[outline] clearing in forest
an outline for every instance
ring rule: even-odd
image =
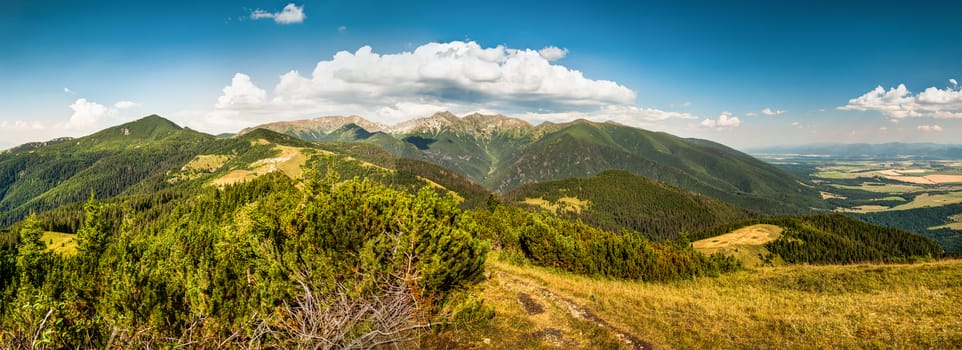
[[[524,203],[531,205],[535,205],[552,211],[556,213],[567,212],[579,213],[591,203],[587,200],[582,200],[575,197],[562,197],[553,202],[539,197],[537,198],[525,198]]]
[[[756,224],[758,225],[747,226],[725,234],[700,240],[692,243],[693,248],[704,254],[709,255],[716,253],[720,253],[733,256],[741,262],[745,267],[753,267],[760,266],[762,263],[760,256],[767,256],[770,252],[763,246],[768,242],[773,241],[781,237],[783,228],[775,225],[765,224]]]
[[[212,181],[211,184],[217,186],[221,186],[248,181],[259,176],[276,171],[281,171],[289,177],[295,179],[301,177],[302,167],[308,158],[304,153],[310,149],[278,145],[273,148],[279,151],[277,157],[261,159],[250,164],[249,169],[237,169],[233,170],[221,177]]]
[[[55,253],[61,254],[65,256],[71,256],[77,253],[77,243],[75,239],[75,234],[64,233],[51,231],[45,231],[41,237],[41,241],[46,245],[47,249]]]

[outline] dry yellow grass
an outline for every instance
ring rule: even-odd
[[[199,155],[182,167],[181,171],[188,171],[193,170],[211,172],[215,171],[225,164],[230,158],[228,155]]]
[[[944,228],[947,228],[953,230],[962,230],[962,222],[955,222],[939,226],[929,227],[930,230],[936,230]]]
[[[882,211],[889,209],[889,207],[878,205],[860,205],[862,206],[857,206],[850,208],[838,208],[834,211],[840,212],[863,213],[868,213]]]
[[[421,176],[417,176],[418,179],[428,184],[429,186],[445,191],[450,194],[453,195],[458,202],[463,202],[464,198],[457,193],[453,191],[451,191],[445,187],[429,179],[425,178]],[[361,164],[364,166],[364,163]],[[374,166],[373,164],[370,166]],[[383,169],[385,168],[380,168]]]
[[[821,348],[844,349],[881,348],[926,349],[962,349],[962,261],[948,261],[903,265],[814,266],[783,266],[662,284],[606,280],[555,272],[544,268],[515,266],[490,258],[487,267],[496,280],[499,272],[551,290],[593,310],[615,326],[666,349],[806,349]],[[535,322],[510,311],[509,294],[489,280],[485,285],[485,300],[491,301],[498,314],[490,327],[503,332],[497,341],[511,348],[536,348],[543,345],[518,343],[516,337],[533,329]]]
[[[962,176],[958,175],[933,174],[935,175],[929,175],[925,177],[928,179],[936,183],[962,183]]]
[[[466,349],[619,349],[628,348],[610,330],[573,312],[570,305],[559,299],[557,295],[546,293],[540,286],[514,277],[503,270],[494,268],[489,262],[488,277],[478,288],[482,293],[485,305],[494,309],[495,317],[483,326],[450,330],[441,336],[454,344],[446,344],[445,348]],[[433,348],[442,346],[428,346]]]
[[[273,147],[279,152],[278,156],[271,158],[261,159],[250,164],[250,169],[236,169],[229,172],[223,176],[213,180],[210,184],[216,186],[221,186],[248,181],[259,176],[276,171],[282,172],[292,179],[299,178],[302,174],[302,167],[309,157],[304,153],[312,152],[313,150],[302,148],[279,145]]]
[[[914,198],[911,202],[893,207],[889,210],[904,210],[927,207],[941,206],[958,203],[962,203],[962,192],[951,192],[953,193],[931,195],[927,193],[920,194]]]
[[[820,191],[821,198],[824,199],[847,199],[847,197],[831,193],[830,192]]]
[[[765,224],[759,224],[741,228],[725,234],[693,242],[693,248],[706,255],[717,253],[733,256],[741,262],[745,267],[754,267],[763,265],[760,256],[764,256],[770,253],[763,245],[780,238],[783,228],[775,225]]]
[[[923,187],[911,185],[890,184],[870,183],[864,183],[859,186],[852,186],[835,184],[831,184],[830,186],[843,189],[851,189],[879,193],[887,193],[896,194],[918,192],[925,190]]]
[[[916,176],[886,176],[885,178],[892,180],[909,183],[927,185],[934,184],[936,183],[926,177]]]
[[[46,245],[48,250],[66,256],[71,256],[77,253],[77,243],[75,239],[75,234],[64,233],[49,231],[45,231],[41,237],[41,241]]]
[[[230,158],[230,156],[224,155],[215,155],[198,155],[182,167],[179,172],[176,172],[167,179],[168,182],[173,183],[184,181],[193,180],[214,172],[222,167]]]
[[[554,212],[568,212],[581,213],[582,210],[590,205],[590,201],[581,199],[574,197],[560,197],[557,201],[551,202],[540,197],[538,198],[525,198],[524,203],[532,205],[536,205]]]

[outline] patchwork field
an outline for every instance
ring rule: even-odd
[[[811,172],[807,175],[822,191],[822,198],[837,204],[836,211],[843,212],[868,213],[881,211],[902,210],[949,205],[962,202],[962,163],[956,160],[922,161],[843,161],[825,159],[811,160],[803,160],[796,162],[783,161],[782,164],[811,165]]]
[[[962,214],[962,161],[953,159],[943,160],[933,160],[908,156],[893,159],[853,160],[842,158],[783,155],[768,155],[761,158],[810,182],[821,192],[821,196],[830,206],[831,210],[856,216],[860,219],[885,226],[900,228],[933,238],[949,252],[962,253],[962,220],[954,219]]]

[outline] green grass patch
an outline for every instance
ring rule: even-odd
[[[829,186],[842,189],[851,190],[858,190],[870,192],[892,194],[909,193],[922,191],[925,189],[921,186],[894,184],[887,184],[867,182],[859,186],[855,186],[835,184],[830,184]]]
[[[927,207],[934,207],[960,203],[962,203],[962,192],[952,192],[954,193],[942,194],[937,194],[933,195],[926,193],[921,194],[915,197],[911,202],[891,208],[892,211],[901,210],[906,210]]]
[[[71,256],[77,253],[77,243],[75,234],[57,232],[49,231],[45,231],[41,237],[42,242],[46,245],[48,250],[66,256]]]

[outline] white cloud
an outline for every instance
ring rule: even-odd
[[[260,107],[266,100],[266,91],[257,87],[253,83],[248,75],[236,72],[230,84],[222,89],[223,95],[219,97],[215,106],[220,109],[230,109],[234,108],[239,109],[255,107]]]
[[[503,46],[484,48],[474,42],[455,41],[447,43],[430,43],[417,47],[412,51],[380,55],[367,45],[353,52],[341,51],[328,60],[320,60],[309,75],[293,70],[282,75],[271,91],[256,86],[247,75],[237,72],[218,99],[213,110],[192,118],[187,124],[194,128],[221,131],[235,131],[242,127],[279,119],[291,119],[319,115],[360,115],[375,121],[391,124],[444,111],[461,114],[484,110],[518,116],[527,114],[540,120],[552,119],[562,114],[593,118],[608,115],[610,120],[631,121],[662,120],[666,118],[694,119],[692,115],[635,106],[636,92],[612,81],[589,79],[582,72],[549,62],[538,50],[507,48]],[[227,128],[232,120],[234,128]]]
[[[736,128],[741,124],[740,119],[736,116],[729,112],[722,112],[718,119],[710,119],[706,118],[699,124],[703,127],[709,128],[717,130],[731,129]]]
[[[949,79],[949,81],[953,86],[957,86],[958,84],[957,80],[953,78],[954,79]]]
[[[802,128],[803,126],[800,122],[796,121],[791,123],[791,126],[798,128]]]
[[[754,112],[749,112],[745,114],[746,116],[751,117],[757,116],[758,114]]]
[[[63,90],[65,93],[71,94],[75,94],[72,90],[67,87],[64,87]]]
[[[342,25],[337,28],[338,33],[339,32],[343,32],[347,31],[348,28],[346,26]]]
[[[943,128],[939,125],[934,124],[932,125],[920,125],[916,128],[920,131],[927,132],[939,132],[943,131]]]
[[[302,23],[306,17],[303,10],[303,6],[297,6],[293,3],[290,3],[285,6],[281,12],[272,13],[259,9],[255,10],[251,13],[250,18],[255,20],[264,19],[273,19],[276,23],[283,24],[287,24]]]
[[[121,101],[114,103],[112,107],[82,98],[78,98],[68,106],[71,112],[68,118],[60,121],[52,120],[32,120],[0,121],[0,143],[3,147],[38,141],[46,141],[54,138],[66,136],[76,137],[85,135],[97,130],[131,120],[120,111],[138,105],[130,101]]]
[[[769,116],[780,115],[785,113],[785,111],[783,110],[774,110],[770,108],[766,107],[760,112],[763,114]]]
[[[69,106],[73,112],[68,121],[64,126],[66,129],[87,129],[97,126],[100,121],[106,118],[116,116],[117,110],[110,108],[98,103],[90,101],[84,98],[79,98],[74,103]]]
[[[686,113],[665,111],[652,108],[644,108],[633,106],[615,106],[611,105],[602,107],[595,110],[572,112],[529,112],[518,115],[516,117],[534,122],[542,122],[546,121],[558,123],[571,121],[577,119],[585,119],[600,122],[611,121],[626,125],[638,127],[653,127],[658,122],[673,119],[682,119],[686,120],[699,119],[694,115]]]
[[[119,109],[125,109],[135,107],[140,105],[136,103],[131,101],[119,101],[114,104],[114,108]]]
[[[569,50],[565,49],[559,48],[555,46],[548,46],[538,51],[541,56],[545,59],[549,61],[555,61],[560,59],[566,56]]]
[[[838,107],[839,110],[874,111],[878,111],[893,121],[897,121],[909,117],[952,118],[962,118],[962,90],[950,88],[941,89],[933,87],[929,87],[919,94],[914,94],[906,88],[904,84],[900,84],[898,87],[887,90],[880,86],[869,92],[859,97],[851,99],[847,105]]]

